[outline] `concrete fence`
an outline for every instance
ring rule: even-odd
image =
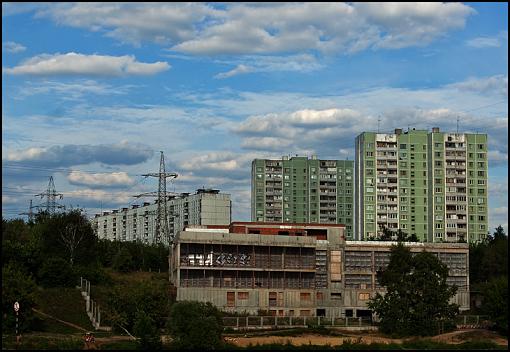
[[[224,328],[230,328],[235,330],[252,329],[285,328],[291,328],[312,326],[339,327],[348,328],[354,330],[376,330],[377,326],[374,326],[370,317],[351,317],[339,318],[331,317],[309,316],[248,316],[246,317],[224,317],[223,320]]]
[[[113,329],[108,326],[101,326],[101,312],[99,304],[91,298],[90,291],[90,281],[80,277],[80,285],[76,288],[80,289],[81,293],[85,300],[86,311],[92,324],[96,330],[106,331],[110,331]]]
[[[352,330],[377,330],[377,326],[370,317],[334,317],[306,316],[248,316],[244,317],[223,317],[224,328],[229,328],[235,330],[247,330],[279,328],[292,328],[313,326],[334,327]],[[456,319],[457,329],[471,329],[486,328],[492,325],[487,316],[475,315],[459,315]]]

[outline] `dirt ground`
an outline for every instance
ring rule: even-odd
[[[375,343],[402,343],[405,339],[394,339],[380,336],[376,333],[354,334],[347,333],[346,336],[339,337],[310,334],[305,334],[298,336],[264,336],[242,337],[226,337],[225,340],[238,346],[245,347],[251,344],[253,346],[259,344],[285,344],[290,343],[297,346],[310,344],[315,345],[341,345],[345,341],[357,342],[366,344]],[[457,344],[476,339],[490,340],[501,346],[508,346],[508,340],[503,338],[492,332],[480,329],[465,331],[461,330],[432,337],[431,340],[452,344]]]

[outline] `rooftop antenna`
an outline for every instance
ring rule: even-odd
[[[459,132],[459,117],[458,115],[456,120],[457,124],[457,135]]]
[[[377,133],[380,133],[380,121],[381,123],[380,115],[378,115],[378,121],[377,119],[378,123],[377,128]]]

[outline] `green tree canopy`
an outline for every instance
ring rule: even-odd
[[[401,243],[391,248],[390,262],[385,270],[378,272],[378,280],[388,291],[383,295],[378,293],[368,302],[368,307],[376,313],[380,320],[380,332],[403,336],[420,335],[424,336],[436,334],[442,329],[447,330],[455,326],[454,319],[458,311],[458,305],[449,303],[450,298],[455,295],[457,288],[448,286],[446,282],[448,275],[448,268],[434,254],[424,251],[413,255],[407,247]]]
[[[222,346],[223,341],[221,335],[223,328],[222,315],[220,311],[208,301],[207,303],[192,301],[181,301],[173,304],[170,311],[170,316],[168,321],[169,333],[173,336],[175,346],[181,349],[194,349],[198,350],[205,349],[216,349]]]

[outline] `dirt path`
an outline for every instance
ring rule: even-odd
[[[82,327],[72,323],[65,321],[62,320],[43,312],[38,310],[34,308],[32,308],[33,311],[44,316],[55,320],[64,324],[72,327],[82,331],[87,332],[88,330]]]
[[[264,336],[242,337],[225,337],[225,341],[243,347],[250,345],[265,344],[285,344],[290,343],[295,346],[312,344],[313,345],[329,345],[333,346],[340,345],[347,341],[366,344],[377,343],[382,343],[386,344],[393,343],[402,343],[407,339],[394,339],[381,336],[374,334],[352,335],[339,337],[310,334],[304,334],[299,336]],[[481,329],[467,331],[462,330],[435,336],[431,338],[434,341],[452,344],[459,344],[470,340],[477,339],[489,340],[501,346],[508,346],[508,340],[492,332]]]

